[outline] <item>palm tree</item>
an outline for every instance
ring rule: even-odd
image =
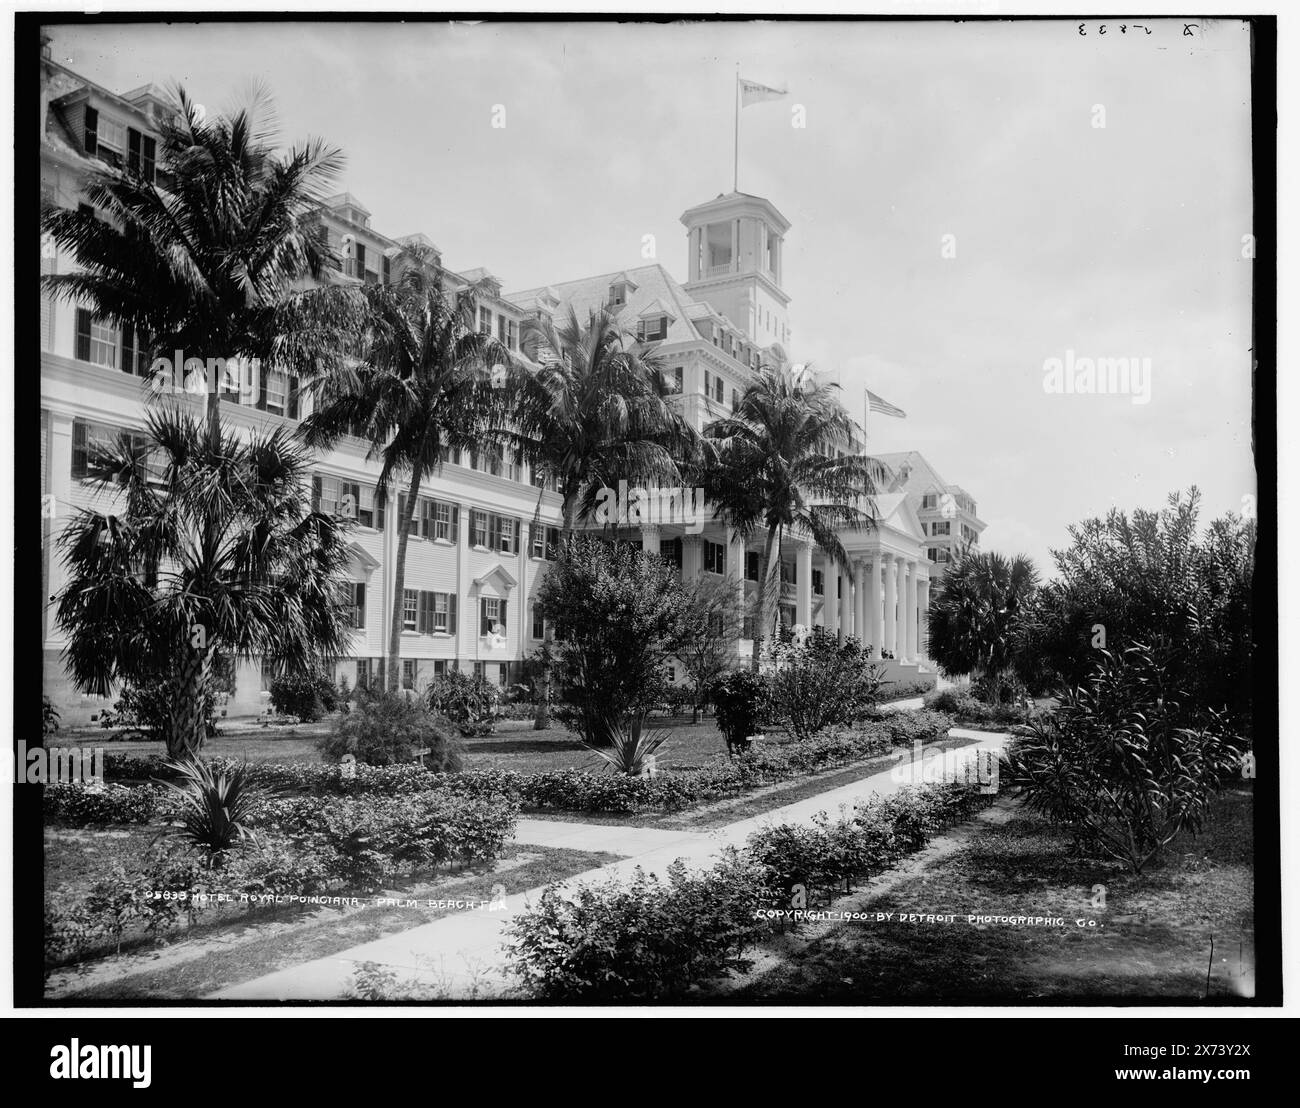
[[[80,271],[43,277],[43,286],[57,297],[90,306],[99,320],[121,327],[150,362],[155,354],[230,361],[245,358],[294,373],[336,353],[340,344],[329,328],[303,328],[297,311],[315,292],[298,288],[301,278],[320,278],[332,258],[311,218],[343,164],[341,153],[316,140],[278,155],[274,149],[274,113],[267,94],[259,90],[248,107],[207,121],[180,87],[176,90],[179,113],[161,123],[157,181],[133,166],[91,174],[83,190],[89,205],[72,209],[46,207],[40,225],[59,246],[73,253]],[[220,439],[218,374],[207,375],[208,434],[213,443]]]
[[[1004,673],[1012,668],[1016,647],[1015,637],[1021,620],[1027,613],[1040,579],[1036,568],[1023,554],[1010,558],[996,552],[966,554],[948,568],[931,603],[929,619],[929,653],[950,674],[976,674],[986,679],[995,704],[1000,701]]]
[[[757,670],[762,640],[775,629],[782,536],[793,528],[804,532],[847,570],[849,561],[836,532],[846,528],[866,529],[875,525],[871,505],[878,463],[864,456],[838,457],[835,449],[850,438],[853,424],[837,397],[838,386],[785,368],[763,366],[745,389],[732,415],[709,424],[703,434],[716,448],[704,471],[705,493],[743,537],[764,533],[763,571],[758,584],[752,666]]]
[[[559,328],[549,316],[525,321],[521,348],[534,365],[519,368],[512,383],[514,404],[510,426],[501,430],[537,474],[555,479],[562,499],[562,537],[567,543],[579,522],[592,517],[601,489],[617,487],[619,480],[670,487],[682,484],[681,465],[699,458],[699,437],[674,404],[664,374],[664,363],[603,307],[590,310],[584,323],[571,305]],[[547,696],[541,696],[534,728],[543,729],[548,725]],[[550,656],[551,631],[548,626],[541,657]]]
[[[307,382],[316,406],[299,428],[306,444],[326,448],[345,435],[355,435],[369,442],[368,459],[382,461],[375,491],[385,497],[390,484],[400,475],[406,478],[406,494],[397,518],[398,543],[394,571],[393,605],[387,660],[387,688],[398,688],[406,558],[410,533],[423,481],[439,471],[449,450],[482,448],[490,428],[503,420],[508,391],[491,367],[512,365],[512,354],[498,341],[474,329],[477,295],[472,287],[448,297],[421,251],[411,253],[401,279],[394,286],[366,286],[361,292],[365,306],[365,330],[356,349],[359,357],[348,359]],[[320,315],[331,314],[327,301]]]
[[[65,659],[78,688],[105,696],[114,682],[145,683],[162,680],[171,688],[172,715],[165,736],[169,755],[184,758],[198,751],[207,735],[202,704],[216,653],[237,659],[275,658],[290,670],[307,671],[344,651],[348,633],[334,585],[346,557],[343,533],[336,520],[311,512],[306,492],[309,457],[283,428],[249,437],[220,433],[214,443],[209,425],[170,406],[147,413],[145,439],[122,435],[116,443],[94,450],[88,469],[94,486],[117,493],[122,508],[116,515],[81,509],[59,537],[69,579],[56,600],[56,621],[67,637]]]

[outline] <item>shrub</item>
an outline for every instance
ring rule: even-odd
[[[286,674],[273,679],[270,690],[272,703],[277,713],[296,717],[304,723],[317,721],[325,714],[336,710],[339,703],[338,691],[330,679],[321,674]]]
[[[1220,717],[1210,712],[1193,726],[1186,726],[1181,691],[1171,684],[1169,673],[1148,647],[1138,644],[1115,656],[1104,650],[1088,684],[1068,691],[1052,716],[1031,724],[1032,735],[1014,748],[1003,780],[1022,786],[1029,806],[1072,830],[1083,844],[1123,863],[1138,873],[1185,829],[1198,834],[1211,797],[1226,776],[1239,767],[1244,741],[1232,738]]]
[[[607,732],[612,736],[612,747],[607,750],[589,746],[587,747],[606,763],[607,767],[618,773],[637,778],[644,776],[649,772],[650,761],[668,740],[670,733],[667,729],[643,730],[641,720],[634,719],[626,725],[621,721],[611,721]]]
[[[125,685],[111,709],[100,714],[100,727],[139,730],[148,738],[163,741],[171,725],[171,714],[175,688],[168,682],[160,680],[140,685]],[[210,739],[218,733],[216,695],[210,682],[203,692],[204,715],[206,722],[207,735]]]
[[[455,671],[434,678],[427,690],[428,705],[435,712],[449,719],[464,736],[486,735],[494,732],[495,708],[499,699],[499,690],[482,678]]]
[[[865,715],[876,702],[884,671],[883,665],[871,662],[856,639],[851,637],[841,643],[822,626],[812,629],[802,646],[795,643],[774,643],[769,653],[768,674],[770,703],[773,718],[801,740],[833,725],[846,725]]]
[[[451,732],[450,726],[436,717],[418,701],[408,699],[396,692],[370,695],[360,701],[355,709],[337,720],[332,731],[318,740],[317,747],[325,757],[337,762],[349,753],[358,761],[375,766],[385,766],[414,761],[417,749],[430,751],[424,757],[424,766],[437,772],[455,772],[461,770],[464,748]]]
[[[510,969],[534,996],[549,1001],[652,1001],[686,996],[693,986],[748,966],[742,955],[764,932],[757,918],[761,877],[750,861],[732,847],[715,867],[702,873],[689,873],[680,860],[669,865],[664,881],[639,869],[628,885],[612,879],[562,893],[555,885],[545,890],[536,906],[520,914],[508,928]]]
[[[729,750],[747,750],[751,739],[760,729],[768,711],[768,683],[759,675],[749,670],[735,670],[725,675],[715,683],[711,691],[711,697],[715,705],[717,726],[724,736]]]
[[[131,787],[111,783],[99,785],[53,783],[43,786],[43,813],[48,823],[74,827],[99,825],[147,824],[170,811],[166,790],[160,786],[146,785]]]
[[[43,695],[42,720],[42,736],[46,737],[57,732],[60,728],[60,713],[48,697]]]

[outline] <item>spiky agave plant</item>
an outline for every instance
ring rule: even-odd
[[[597,755],[614,771],[635,777],[641,777],[646,771],[648,759],[662,747],[670,736],[671,731],[661,728],[644,731],[642,722],[639,718],[628,722],[611,719],[606,732],[613,738],[610,748],[600,748],[584,743],[584,747]]]
[[[162,782],[178,796],[180,804],[177,820],[162,832],[184,839],[190,848],[204,852],[213,868],[221,867],[227,854],[246,841],[258,842],[247,822],[266,795],[264,790],[256,786],[248,762],[233,768],[214,768],[212,764],[197,758],[170,759],[167,764],[176,771],[177,779]]]

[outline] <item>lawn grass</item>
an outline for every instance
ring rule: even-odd
[[[959,833],[961,845],[930,861],[922,854],[913,868],[878,879],[867,890],[837,902],[837,909],[895,913],[890,922],[816,922],[775,941],[763,960],[777,963],[759,971],[730,994],[732,999],[848,1003],[939,1003],[1206,1002],[1217,1004],[1241,1002],[1253,992],[1253,901],[1251,791],[1236,787],[1215,798],[1204,835],[1175,840],[1163,862],[1134,877],[1114,863],[1073,855],[1069,837],[1007,797]],[[967,915],[1064,917],[1065,928],[968,923]],[[899,922],[901,914],[957,916],[954,923]],[[1098,886],[1105,886],[1105,907],[1097,907]],[[1095,927],[1075,925],[1078,919],[1097,921]]]
[[[47,979],[46,998],[81,1001],[197,999],[215,991],[428,923],[462,909],[424,906],[371,905],[356,907],[280,906],[250,910],[236,907],[206,914],[195,927],[175,935],[169,943],[59,969]],[[489,901],[500,884],[510,893],[543,886],[612,862],[618,856],[568,848],[509,847],[494,870],[397,883],[384,895],[418,901],[456,899]],[[75,875],[65,850],[57,858],[66,877]]]

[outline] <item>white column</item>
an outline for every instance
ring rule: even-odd
[[[828,555],[823,557],[822,563],[823,579],[823,623],[827,631],[832,634],[837,634],[839,626],[839,612],[836,588],[838,577],[837,567],[833,559]]]
[[[882,644],[883,650],[893,654],[896,660],[898,656],[897,643],[897,599],[896,572],[897,564],[894,556],[886,554],[882,556],[884,571],[884,632]]]
[[[867,630],[867,565],[865,559],[860,558],[855,561],[856,578],[855,587],[855,634],[862,645],[866,646]]]
[[[867,594],[868,618],[865,631],[870,640],[872,659],[879,660],[881,656],[882,631],[881,626],[882,608],[880,590],[880,567],[878,557],[872,556],[868,561]]]
[[[682,561],[681,580],[687,584],[696,581],[703,572],[703,549],[701,535],[682,535]]]
[[[917,660],[928,658],[928,619],[930,578],[926,576],[918,579],[918,641]]]
[[[797,547],[796,558],[796,623],[808,628],[812,621],[812,543],[802,543]]]
[[[745,560],[746,548],[744,540],[738,531],[733,529],[728,531],[728,569],[734,584],[738,617],[742,622],[742,632],[745,613]]]
[[[842,641],[854,633],[853,622],[853,601],[852,578],[846,573],[840,580],[841,593],[839,605],[840,639]],[[840,569],[837,565],[837,577]]]
[[[918,566],[916,561],[910,559],[907,564],[907,584],[905,602],[906,624],[905,648],[908,662],[914,663],[917,659],[917,631],[918,627],[917,608],[917,578]]]

